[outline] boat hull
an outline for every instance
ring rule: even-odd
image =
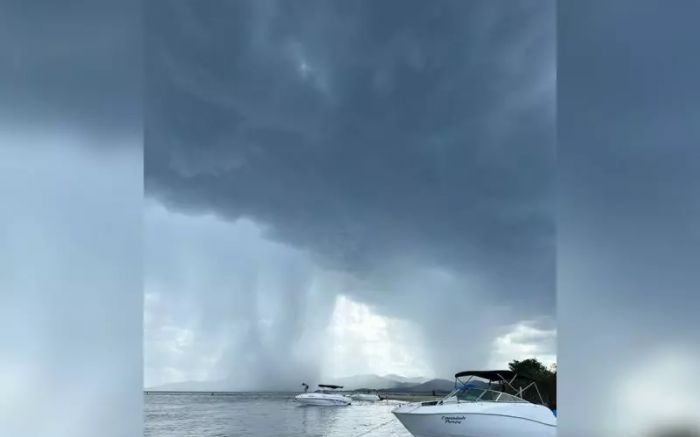
[[[523,411],[509,411],[508,409],[480,408],[477,403],[474,408],[462,408],[461,410],[451,411],[439,408],[430,409],[425,407],[415,409],[400,407],[392,412],[413,436],[418,437],[556,437],[556,419],[552,420],[545,416],[540,417],[544,412],[538,411],[533,415],[527,414],[527,410]]]
[[[312,393],[308,394],[300,394],[295,397],[295,401],[303,405],[324,406],[343,406],[350,405],[351,399],[345,396],[339,395],[318,395]]]

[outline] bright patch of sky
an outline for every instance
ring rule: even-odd
[[[338,295],[327,332],[328,353],[323,364],[324,377],[335,378],[363,374],[372,374],[383,375],[391,373],[409,377],[419,376],[430,377],[433,373],[425,358],[424,339],[420,328],[409,321],[378,315],[370,306],[354,301],[345,295]]]

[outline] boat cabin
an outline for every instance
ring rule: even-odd
[[[334,385],[326,384],[320,384],[318,385],[319,389],[315,390],[316,393],[334,393],[335,391],[343,388],[343,386]]]

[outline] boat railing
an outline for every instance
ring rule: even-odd
[[[519,397],[503,392],[489,389],[471,388],[466,388],[452,393],[442,400],[443,403],[484,402],[513,403],[527,403],[528,401]]]

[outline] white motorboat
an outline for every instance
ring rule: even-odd
[[[455,374],[455,390],[441,400],[406,404],[391,411],[413,436],[418,437],[555,437],[557,432],[557,419],[554,411],[545,406],[535,381],[520,377],[511,371],[468,371]],[[533,388],[536,392],[541,403],[529,402],[523,398],[525,391]],[[526,385],[517,388],[513,385],[516,380],[529,381]],[[473,378],[485,379],[488,383]],[[465,382],[462,378],[469,377]]]
[[[352,393],[348,396],[354,400],[363,401],[368,401],[372,402],[381,400],[380,396],[375,392],[368,390],[359,391]]]
[[[336,391],[343,388],[343,386],[320,384],[318,385],[319,389],[310,393],[306,392],[308,389],[308,385],[302,384],[305,388],[305,393],[295,396],[295,401],[304,405],[327,406],[341,406],[350,405],[352,400],[348,397]]]

